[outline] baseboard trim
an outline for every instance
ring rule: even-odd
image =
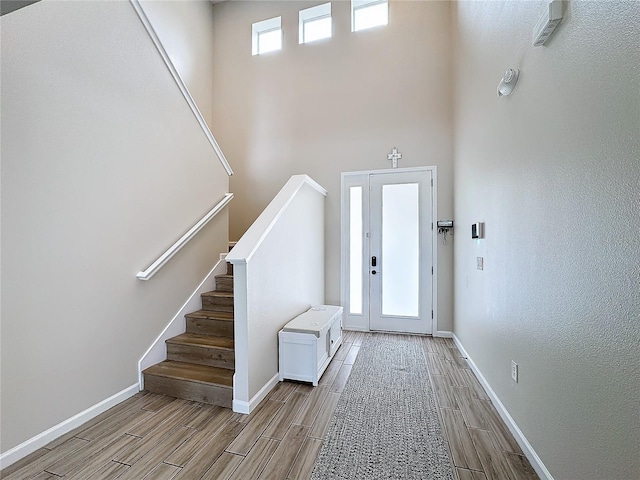
[[[453,338],[453,333],[450,331],[437,331],[432,334],[433,337],[449,338]]]
[[[461,354],[466,358],[468,363],[484,389],[490,398],[494,406],[514,437],[541,480],[554,480],[551,474],[533,448],[525,436],[498,397],[478,367],[472,359],[455,334],[452,335],[453,340]]]
[[[251,399],[249,402],[238,400],[234,398],[232,406],[233,411],[238,413],[247,414],[251,413],[257,406],[276,385],[279,381],[279,373],[276,373]]]
[[[78,427],[117,404],[138,393],[138,384],[136,383],[64,421],[37,435],[0,455],[0,469],[3,469],[41,448],[63,435]]]

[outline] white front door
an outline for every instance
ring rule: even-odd
[[[433,230],[432,169],[398,169],[388,171],[348,174],[343,174],[343,287],[344,323],[346,328],[414,333],[432,333],[433,305]]]

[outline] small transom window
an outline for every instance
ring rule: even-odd
[[[282,40],[281,17],[277,17],[270,19],[252,24],[252,55],[258,55],[282,49]]]
[[[352,32],[354,32],[388,24],[388,0],[352,0],[351,4],[352,8]]]
[[[299,44],[307,43],[322,39],[332,37],[331,3],[327,3],[299,11]]]

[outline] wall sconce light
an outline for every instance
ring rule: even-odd
[[[505,73],[497,88],[497,93],[498,97],[507,96],[511,94],[518,80],[519,74],[519,69],[508,69]]]

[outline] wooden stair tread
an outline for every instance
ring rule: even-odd
[[[186,332],[166,340],[167,360],[143,370],[145,388],[152,392],[223,407],[231,408],[233,400],[233,379],[235,363],[234,338],[234,301],[232,269],[227,266],[227,274],[215,276],[215,290],[200,294],[202,305],[201,310],[186,314]]]
[[[202,297],[217,297],[227,298],[231,298],[235,297],[233,291],[216,290],[207,292],[201,294]]]
[[[200,347],[210,347],[230,350],[234,350],[234,340],[230,338],[215,336],[199,335],[195,334],[185,333],[169,339],[166,341],[167,343]]]
[[[187,381],[206,384],[213,384],[224,387],[232,388],[234,371],[227,369],[209,366],[167,360],[143,370],[144,375],[153,375]]]
[[[185,315],[186,318],[200,318],[213,319],[223,321],[234,321],[234,313],[226,311],[204,310],[197,310],[199,311],[192,312]]]

